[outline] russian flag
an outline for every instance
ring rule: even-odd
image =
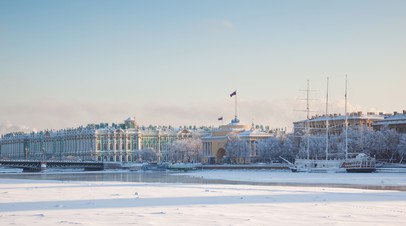
[[[237,91],[235,91],[231,93],[230,96],[231,97],[237,94]]]

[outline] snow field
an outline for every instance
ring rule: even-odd
[[[403,225],[406,220],[406,192],[334,188],[237,185],[168,184],[154,183],[91,182],[68,182],[50,181],[12,180],[0,179],[0,225],[193,225],[290,225],[294,224],[307,225],[333,224],[344,225]]]
[[[293,173],[289,171],[250,170],[197,170],[184,173],[179,173],[179,175],[186,175],[196,177],[202,177],[206,179],[217,179],[235,181],[258,182],[284,183],[299,184],[319,184],[350,185],[365,185],[388,186],[406,186],[406,173]]]

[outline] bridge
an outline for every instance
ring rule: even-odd
[[[22,168],[24,172],[39,172],[45,170],[49,168],[72,169],[77,168],[82,168],[87,171],[95,171],[107,169],[114,169],[121,168],[121,164],[117,163],[104,162],[82,161],[60,161],[30,160],[0,160],[0,165],[2,166],[14,168]]]

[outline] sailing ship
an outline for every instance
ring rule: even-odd
[[[307,146],[306,144],[307,159],[296,158],[294,163],[288,162],[290,170],[293,172],[339,172],[343,171],[341,167],[343,163],[343,160],[337,159],[333,159],[329,158],[329,127],[328,104],[328,93],[329,79],[327,76],[327,83],[326,106],[326,118],[325,116],[326,122],[326,140],[325,159],[310,159],[310,118],[309,95],[309,81],[307,81],[307,97],[306,99],[307,103],[306,112],[307,110],[306,130]]]
[[[307,119],[305,123],[307,142],[306,149],[307,155],[307,159],[296,158],[294,163],[292,163],[282,158],[282,159],[288,163],[290,168],[292,172],[361,172],[375,172],[375,165],[376,161],[375,158],[369,156],[364,153],[359,153],[355,157],[349,158],[348,147],[348,124],[347,101],[347,77],[346,75],[345,92],[345,131],[344,129],[345,137],[345,146],[344,150],[345,154],[345,159],[329,159],[329,154],[328,150],[329,146],[328,140],[329,134],[329,127],[328,104],[328,83],[329,81],[327,77],[326,115],[326,148],[325,159],[310,159],[310,134],[309,101],[309,81],[307,81]]]

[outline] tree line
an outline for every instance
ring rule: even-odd
[[[326,137],[323,135],[311,135],[307,140],[307,136],[299,133],[279,133],[267,139],[260,139],[251,144],[246,140],[241,140],[237,134],[229,135],[225,147],[225,162],[232,163],[265,162],[270,162],[281,161],[280,156],[291,161],[297,158],[307,158],[307,146],[309,141],[309,155],[311,159],[326,159]],[[401,163],[406,161],[406,134],[399,134],[394,130],[387,128],[375,131],[365,126],[352,126],[348,128],[347,139],[349,156],[354,158],[356,154],[364,153],[376,158],[379,161],[394,163]],[[203,149],[202,140],[198,137],[194,137],[175,141],[166,150],[162,150],[161,155],[161,160],[168,162],[203,162]],[[328,159],[341,159],[345,157],[345,132],[338,134],[329,134],[328,139]],[[140,150],[138,154],[140,161],[157,161],[157,156],[156,151],[148,150]]]
[[[282,133],[266,139],[256,140],[256,151],[254,161],[265,162],[276,161],[280,161],[280,156],[292,161],[296,158],[307,158],[307,150],[309,150],[309,155],[311,159],[326,159],[326,142],[328,142],[328,159],[341,159],[345,157],[345,133],[335,134],[329,134],[327,141],[325,135],[310,135],[308,140],[306,135],[294,133],[286,134]],[[360,153],[364,153],[376,158],[379,161],[394,163],[395,162],[401,163],[405,161],[406,157],[406,134],[400,134],[394,130],[385,127],[377,132],[365,126],[353,126],[348,128],[347,137],[347,148],[350,158]],[[226,151],[231,152],[238,150],[247,153],[251,152],[250,147],[246,147],[243,140],[229,140],[235,144],[226,144]],[[239,156],[249,156],[246,153]]]

